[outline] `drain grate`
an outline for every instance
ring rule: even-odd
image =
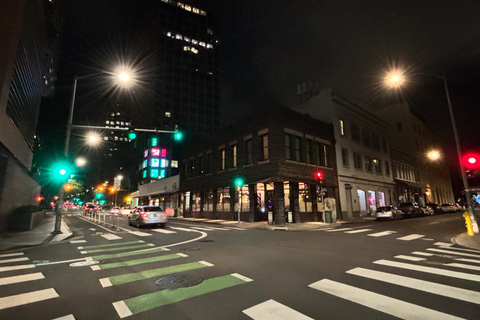
[[[163,289],[168,289],[172,290],[182,288],[194,286],[200,284],[204,280],[201,276],[191,275],[185,274],[187,275],[173,275],[162,278],[155,281],[155,284]]]

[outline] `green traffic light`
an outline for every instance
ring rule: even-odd
[[[183,138],[183,134],[181,132],[177,131],[178,132],[175,132],[174,136],[174,140],[177,141],[181,141]]]
[[[101,199],[103,196],[101,193],[97,193],[96,196],[97,199]]]
[[[128,134],[128,137],[130,140],[134,140],[136,137],[136,133],[134,131],[130,131]]]
[[[63,176],[67,173],[66,169],[63,169],[63,168],[59,170],[59,174]]]
[[[242,187],[244,184],[244,180],[241,178],[236,178],[234,182],[235,186],[240,187]]]

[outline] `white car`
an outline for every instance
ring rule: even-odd
[[[113,207],[110,209],[110,213],[118,215],[119,213],[120,215],[120,208],[118,207]]]
[[[443,213],[450,212],[454,212],[456,211],[454,207],[452,206],[454,205],[448,204],[442,204],[440,209]]]
[[[132,212],[128,217],[128,224],[131,226],[135,226],[139,228],[146,225],[159,225],[162,227],[166,227],[167,218],[167,214],[163,209],[158,206],[142,206],[135,208]]]
[[[404,213],[400,210],[395,207],[391,206],[378,207],[375,213],[376,220],[385,219],[391,219],[402,218],[404,217]]]

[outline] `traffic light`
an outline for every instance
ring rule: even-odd
[[[322,171],[318,170],[319,171],[316,171],[314,175],[317,182],[317,183],[321,183],[324,177],[324,175]]]
[[[241,177],[237,177],[236,179],[235,177],[234,184],[237,187],[242,187],[244,184],[244,179]]]
[[[54,180],[58,182],[65,182],[70,178],[71,172],[71,166],[66,162],[56,162],[51,169],[53,181]]]
[[[130,140],[134,140],[136,137],[137,136],[135,130],[133,128],[129,128],[128,135],[128,137]]]
[[[72,191],[73,187],[73,185],[71,184],[65,184],[64,187],[65,191],[69,192]]]
[[[103,198],[103,194],[99,193],[98,192],[95,196],[97,200],[98,198],[98,200]]]
[[[462,158],[462,164],[465,169],[470,170],[475,170],[480,168],[480,155],[476,153],[468,153],[470,154],[465,154]]]
[[[110,187],[109,190],[110,193],[113,194],[116,192],[117,188],[115,187]]]
[[[174,134],[174,140],[177,141],[181,141],[183,138],[183,133],[179,131],[176,131]]]
[[[44,198],[43,196],[37,196],[36,199],[37,202],[41,202]]]
[[[97,185],[97,191],[100,192],[104,192],[105,191],[105,187],[103,185],[99,185],[98,187]]]

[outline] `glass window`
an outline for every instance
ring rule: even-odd
[[[387,141],[384,137],[382,140],[383,148],[383,152],[388,153]]]
[[[232,167],[235,168],[237,167],[237,145],[233,145],[232,148]]]
[[[344,121],[343,120],[339,120],[340,133],[342,137],[343,136],[345,135],[344,125]]]
[[[171,163],[171,167],[174,168],[178,168],[178,160],[172,160]]]
[[[376,134],[372,134],[372,147],[376,150],[380,150],[380,139],[378,135]]]
[[[369,172],[373,171],[372,170],[372,165],[373,161],[371,157],[365,156],[364,158],[365,170]]]
[[[225,149],[221,149],[220,152],[220,170],[225,170]]]
[[[390,169],[389,162],[385,161],[385,173],[388,177],[390,174]]]
[[[371,139],[370,132],[366,131],[367,130],[362,130],[362,137],[364,145],[370,147],[371,145]]]
[[[342,162],[343,166],[344,166],[348,167],[349,165],[349,159],[348,150],[344,148],[342,148]]]
[[[159,159],[157,158],[152,158],[151,161],[151,167],[159,167],[160,163]]]
[[[312,201],[308,184],[300,183],[299,184],[299,211],[302,212],[311,212],[312,210]]]
[[[171,112],[167,111],[166,113],[165,111],[165,118],[171,118]]]
[[[157,169],[151,169],[150,172],[150,177],[153,178],[158,178],[159,176],[159,170]]]
[[[246,164],[251,164],[253,162],[252,151],[252,140],[250,139],[246,141],[245,140],[246,152]]]
[[[269,145],[268,138],[268,134],[267,134],[260,136],[261,140],[261,159],[264,160],[268,160],[269,156],[269,149],[268,151]]]
[[[295,136],[294,139],[294,143],[295,159],[293,160],[297,161],[301,161],[301,151],[300,153],[301,142],[300,137]]]
[[[285,153],[287,161],[292,159],[291,152],[291,136],[289,134],[285,134]]]
[[[153,147],[157,146],[158,142],[158,140],[155,136],[153,139],[152,137],[152,146],[155,146]]]
[[[354,152],[354,167],[357,169],[362,169],[362,155],[358,153]]]
[[[381,174],[382,172],[382,165],[381,160],[377,159],[373,159],[373,171],[378,174]]]
[[[307,150],[308,148],[307,154],[309,154],[309,160],[308,162],[312,164],[318,164],[318,161],[315,156],[315,142],[312,140],[307,140]]]
[[[351,126],[351,131],[352,139],[359,142],[361,138],[360,135],[360,129],[357,125],[353,124]]]

